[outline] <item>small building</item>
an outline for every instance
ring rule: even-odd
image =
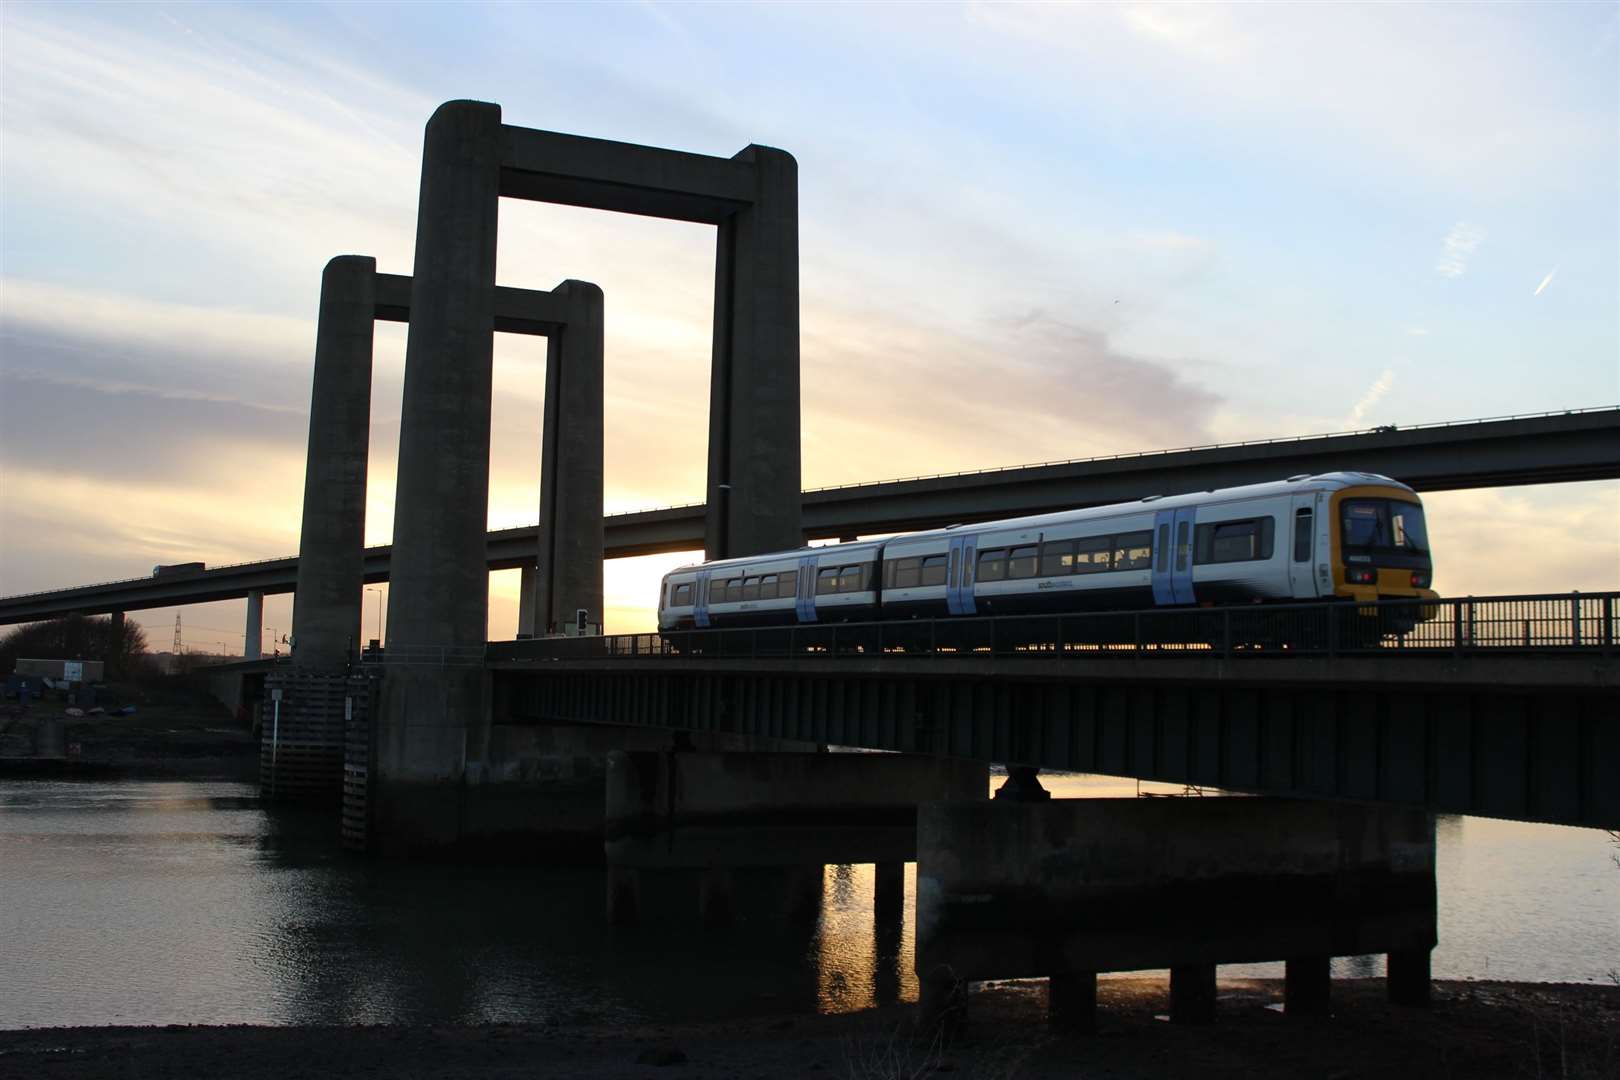
[[[105,680],[105,662],[99,661],[52,659],[20,659],[16,660],[15,673],[20,676],[50,677],[54,682],[79,683],[99,683]]]

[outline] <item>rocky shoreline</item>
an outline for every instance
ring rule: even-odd
[[[1078,1076],[1126,1080],[1151,1077],[1270,1078],[1533,1077],[1599,1078],[1620,1075],[1620,986],[1440,981],[1429,1009],[1389,1006],[1381,979],[1336,981],[1331,1018],[1290,1018],[1280,1013],[1280,980],[1222,979],[1218,1020],[1207,1027],[1180,1027],[1162,1020],[1168,990],[1163,977],[1106,978],[1100,986],[1099,1034],[1088,1036],[1053,1034],[1045,1024],[1045,986],[1040,981],[989,984],[975,992],[962,1035],[946,1046],[911,1028],[913,1008],[901,1005],[842,1015],[790,1015],[676,1025],[651,1023],[616,1027],[558,1024],[237,1027],[55,1028],[0,1031],[0,1077],[70,1080],[106,1077],[237,1077],[254,1080],[357,1076],[433,1080],[575,1077],[597,1080],[666,1077],[751,1080],[758,1077],[977,1077],[1031,1080]]]

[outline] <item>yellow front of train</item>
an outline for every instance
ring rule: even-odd
[[[1346,487],[1331,495],[1333,595],[1362,602],[1398,600],[1435,600],[1432,557],[1422,503],[1416,494],[1404,486],[1371,484]],[[1404,617],[1397,616],[1396,621],[1415,623],[1434,619],[1438,611],[1434,605],[1413,605]]]

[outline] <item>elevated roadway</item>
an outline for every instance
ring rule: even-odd
[[[1538,415],[1170,450],[811,490],[803,492],[803,525],[807,539],[894,532],[1272,480],[1289,475],[1347,469],[1390,475],[1423,492],[1620,478],[1620,408],[1601,408]],[[167,577],[141,578],[0,598],[0,626],[72,613],[97,614],[232,599],[257,591],[269,594],[294,591],[297,557],[292,556]],[[606,521],[606,554],[609,559],[703,548],[706,505],[692,505],[609,516]],[[530,526],[489,532],[486,557],[491,571],[531,565],[537,556],[537,528]],[[365,581],[387,581],[392,548],[386,544],[366,551]]]

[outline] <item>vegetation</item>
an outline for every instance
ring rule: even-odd
[[[138,624],[127,620],[119,627],[110,617],[69,616],[19,626],[0,638],[0,673],[11,673],[18,658],[58,659],[104,661],[108,679],[121,678],[135,674],[147,652],[147,644],[143,630]]]

